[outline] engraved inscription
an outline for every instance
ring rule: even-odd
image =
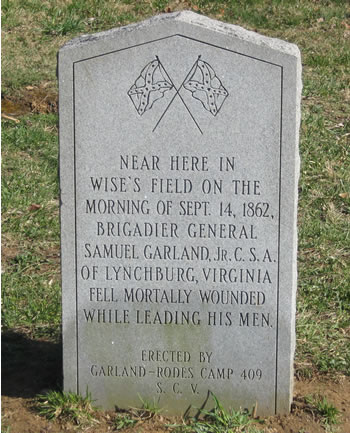
[[[210,156],[199,154],[171,154],[166,156],[120,153],[118,157],[114,174],[94,173],[85,179],[89,196],[83,197],[82,209],[95,237],[81,243],[82,264],[80,274],[86,293],[82,317],[85,326],[120,328],[131,326],[140,328],[160,329],[177,328],[200,329],[202,333],[218,328],[238,330],[251,329],[263,335],[274,330],[276,326],[276,313],[271,307],[276,280],[277,253],[274,240],[261,243],[264,231],[271,224],[275,227],[276,208],[265,197],[265,185],[262,179],[245,177],[243,160],[236,155]],[[154,395],[180,395],[184,392],[199,396],[211,382],[239,382],[253,383],[264,380],[263,367],[243,367],[234,363],[224,363],[217,352],[210,350],[181,350],[181,342],[174,341],[170,347],[143,346],[133,364],[126,364],[118,354],[106,364],[94,363],[89,366],[90,377],[117,380],[131,379],[151,381]],[[167,75],[158,60],[149,64],[141,74],[142,81],[155,80],[157,75]],[[140,79],[128,93],[140,95],[146,106],[142,114],[166,92],[166,86],[150,100],[150,94],[136,92]],[[196,77],[194,72],[186,86]]]

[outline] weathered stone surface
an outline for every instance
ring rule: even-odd
[[[64,46],[59,52],[60,120],[60,150],[63,315],[64,389],[84,393],[88,389],[99,405],[106,408],[140,406],[139,395],[145,400],[153,400],[170,413],[183,413],[189,406],[200,407],[212,391],[226,406],[251,408],[257,403],[258,415],[288,412],[292,393],[296,278],[298,147],[301,82],[300,54],[296,46],[260,35],[189,12],[158,16],[142,23],[74,40]]]

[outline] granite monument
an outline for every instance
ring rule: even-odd
[[[211,406],[211,392],[227,407],[255,409],[260,416],[288,412],[291,404],[295,334],[297,181],[299,173],[298,136],[300,117],[301,73],[300,53],[295,45],[267,37],[190,12],[180,12],[158,16],[140,23],[93,35],[85,35],[66,44],[59,52],[59,111],[63,320],[64,389],[84,394],[88,389],[97,405],[106,408],[140,406],[140,398],[155,402],[168,413],[180,414],[190,407]]]

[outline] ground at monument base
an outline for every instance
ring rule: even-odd
[[[257,424],[257,428],[266,433],[320,433],[327,432],[348,433],[350,429],[350,379],[341,377],[336,381],[320,376],[310,380],[296,380],[292,411],[290,415],[279,416],[266,418],[262,424]],[[24,389],[20,383],[13,382],[11,392],[7,392],[7,387],[3,389],[2,404],[2,433],[42,433],[46,432],[55,433],[79,431],[85,431],[97,433],[102,433],[116,431],[113,425],[116,413],[111,411],[96,411],[97,424],[77,430],[77,426],[68,423],[61,423],[57,421],[49,421],[38,414],[35,408],[35,398],[13,397],[7,394],[17,395],[21,392],[16,393],[16,387]],[[163,414],[159,414],[145,421],[140,421],[132,427],[117,431],[128,433],[160,433],[171,432],[167,425],[181,422],[181,418],[169,417]],[[307,397],[318,395],[325,397],[328,403],[336,407],[339,412],[339,423],[331,425],[324,424],[319,414],[307,401]]]

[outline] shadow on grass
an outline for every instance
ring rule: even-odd
[[[8,330],[2,333],[2,394],[11,397],[33,398],[39,393],[45,392],[46,390],[61,389],[62,381],[62,357],[61,344],[43,340],[37,340],[31,339],[24,334]]]

